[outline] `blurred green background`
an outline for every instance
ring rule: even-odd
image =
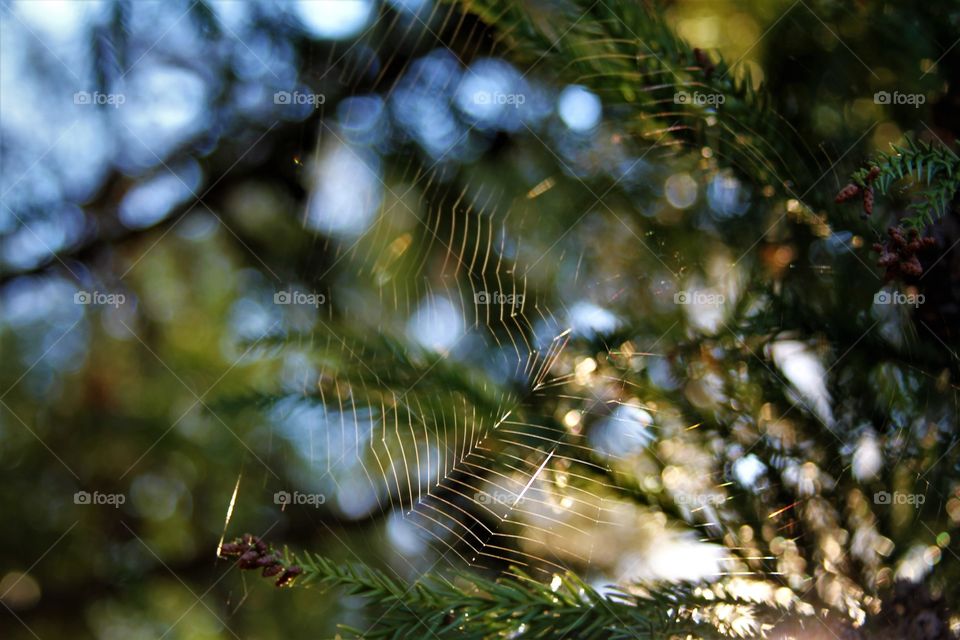
[[[570,78],[551,59],[522,65],[477,17],[435,0],[243,2],[3,2],[2,10],[0,285],[0,638],[331,638],[340,622],[363,628],[376,623],[357,599],[273,586],[216,558],[218,542],[245,532],[347,561],[370,563],[411,582],[425,570],[462,566],[479,525],[450,507],[426,520],[409,517],[412,494],[439,472],[437,458],[414,471],[381,462],[373,443],[381,427],[408,426],[379,452],[403,456],[464,448],[467,426],[488,427],[516,404],[520,421],[586,444],[586,466],[549,459],[554,488],[570,485],[609,508],[615,527],[596,516],[574,536],[558,525],[528,530],[521,550],[604,583],[744,575],[774,600],[779,588],[860,616],[875,592],[904,577],[956,599],[960,487],[957,465],[957,252],[932,269],[922,310],[872,305],[884,285],[867,249],[896,217],[899,202],[884,203],[870,222],[828,203],[851,171],[906,132],[951,145],[957,132],[958,15],[955,3],[682,1],[655,4],[675,33],[767,91],[784,124],[776,133],[799,151],[782,161],[810,181],[794,186],[813,211],[770,184],[754,183],[706,146],[677,145],[586,78]],[[550,450],[523,449],[520,435],[496,451],[535,470]],[[566,328],[573,330],[543,389],[529,381]],[[876,104],[874,93],[885,90],[924,94],[922,106]],[[724,297],[724,304],[676,304],[676,293],[697,290]],[[323,496],[323,504],[277,505],[278,490]],[[875,493],[923,495],[923,505],[877,503]],[[522,305],[478,302],[478,291],[523,296]],[[523,11],[548,16],[563,3],[523,2]],[[481,569],[498,570],[517,557],[498,550]],[[943,223],[943,247],[956,240],[956,215]],[[746,153],[767,146],[762,135],[740,140]],[[315,297],[283,305],[280,293]],[[656,122],[674,124],[667,105]]]

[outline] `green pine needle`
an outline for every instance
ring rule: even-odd
[[[880,193],[886,195],[908,193],[913,195],[907,209],[913,213],[899,221],[904,227],[920,229],[934,223],[951,210],[952,204],[960,191],[960,156],[944,145],[936,145],[908,137],[904,145],[891,145],[892,152],[878,154],[870,164],[881,171],[872,184]],[[861,186],[866,186],[866,177],[870,169],[866,168],[853,173],[852,179]]]
[[[755,605],[729,602],[720,603],[687,586],[668,586],[641,596],[611,588],[605,596],[572,573],[557,574],[548,586],[517,569],[495,580],[471,573],[458,573],[448,578],[430,573],[408,587],[371,567],[333,561],[320,555],[285,551],[285,565],[299,565],[304,571],[293,586],[340,589],[347,594],[368,599],[376,624],[366,630],[340,627],[346,633],[371,640],[412,636],[484,640],[516,637],[541,638],[574,637],[580,639],[643,639],[688,637],[706,640],[736,637],[758,637],[775,617],[775,610],[766,610],[761,617]],[[718,607],[725,607],[726,617],[718,616]]]

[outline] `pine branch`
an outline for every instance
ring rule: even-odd
[[[935,222],[951,210],[952,204],[960,191],[960,156],[944,145],[936,145],[908,137],[904,146],[892,145],[892,152],[878,154],[871,163],[871,168],[858,170],[852,174],[852,181],[866,193],[869,189],[872,211],[872,193],[871,186],[884,195],[890,195],[896,186],[898,193],[912,191],[914,197],[907,208],[915,214],[904,218],[899,222],[907,228],[920,229]]]
[[[653,9],[633,0],[569,0],[541,10],[536,2],[515,2],[511,0],[454,0],[491,27],[510,58],[533,69],[547,69],[565,82],[582,84],[598,94],[636,141],[666,147],[711,148],[713,157],[758,185],[771,184],[796,198],[793,185],[809,183],[816,174],[814,156],[787,121],[772,109],[766,90],[754,88],[749,72],[737,74],[722,60],[712,60],[707,54],[679,38]]]
[[[494,581],[476,574],[458,573],[449,578],[432,573],[407,587],[372,567],[339,562],[310,552],[295,553],[286,548],[281,555],[255,537],[247,535],[222,547],[222,555],[237,557],[242,569],[263,570],[264,577],[280,576],[276,586],[318,587],[323,590],[342,589],[346,594],[365,598],[376,611],[377,624],[367,631],[343,627],[349,634],[368,639],[405,637],[410,633],[442,638],[455,636],[466,640],[489,640],[520,635],[535,638],[573,637],[589,639],[606,639],[690,637],[708,640],[735,637],[755,637],[770,627],[770,623],[760,620],[752,604],[718,602],[709,594],[689,587],[673,586],[638,595],[611,588],[605,596],[572,573],[556,574],[548,586],[517,570]]]

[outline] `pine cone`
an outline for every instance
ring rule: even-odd
[[[884,251],[881,255],[878,261],[878,266],[885,267],[889,267],[895,264],[899,263],[900,259],[896,253],[892,253]]]
[[[262,569],[261,576],[269,578],[280,575],[275,584],[279,587],[287,585],[297,576],[303,574],[303,569],[295,565],[287,567],[271,547],[258,538],[247,533],[244,536],[233,542],[222,545],[221,550],[221,556],[238,556],[237,565],[242,569],[249,570]]]
[[[278,588],[286,585],[292,581],[297,576],[303,573],[303,569],[298,566],[292,566],[284,571],[280,577],[275,583]]]
[[[905,274],[913,276],[920,276],[923,272],[923,268],[916,255],[912,255],[909,259],[904,262],[901,262],[900,268]]]
[[[910,229],[905,236],[902,227],[890,227],[887,231],[890,239],[885,243],[875,243],[872,248],[876,252],[880,254],[877,265],[886,269],[885,278],[888,282],[903,276],[917,277],[923,274],[923,267],[918,254],[936,245],[936,241],[930,237],[921,237],[917,229]],[[872,209],[872,188],[868,187],[864,194],[864,207],[866,212],[869,198]]]
[[[259,557],[259,553],[255,550],[250,550],[242,554],[238,562],[238,563],[241,568],[256,568]]]
[[[264,568],[261,575],[264,577],[272,577],[277,575],[284,571],[283,566],[279,564],[275,564]]]
[[[834,201],[839,204],[848,201],[857,196],[860,192],[860,188],[857,184],[850,183],[843,188],[837,195]]]

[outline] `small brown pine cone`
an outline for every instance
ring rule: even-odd
[[[282,565],[278,564],[275,564],[270,566],[264,567],[262,572],[262,576],[267,578],[275,576],[281,573],[284,569]]]
[[[865,181],[869,184],[873,182],[879,175],[880,171],[879,167],[873,166],[865,177]]]
[[[835,203],[839,204],[848,201],[857,196],[860,192],[860,187],[855,184],[851,183],[842,188],[835,198]]]
[[[885,252],[881,254],[881,255],[878,261],[878,266],[887,267],[891,266],[895,264],[899,263],[900,259],[898,255],[894,253]]]
[[[258,567],[256,563],[260,556],[255,550],[251,550],[242,554],[238,562],[240,567],[245,569]]]
[[[905,247],[907,243],[903,235],[903,230],[899,227],[889,227],[888,232],[895,246],[900,247]]]
[[[297,576],[303,573],[303,569],[298,566],[292,566],[284,571],[280,578],[275,582],[276,586],[280,587],[284,586],[293,580]]]
[[[268,556],[263,556],[257,559],[255,563],[257,567],[267,567],[275,565],[279,562],[275,556],[271,555],[266,555]]]
[[[923,272],[922,266],[917,257],[918,256],[913,255],[906,261],[901,263],[901,269],[905,274],[913,276],[920,276]]]
[[[863,192],[863,210],[866,215],[872,215],[874,206],[874,192],[872,187],[867,187]]]

